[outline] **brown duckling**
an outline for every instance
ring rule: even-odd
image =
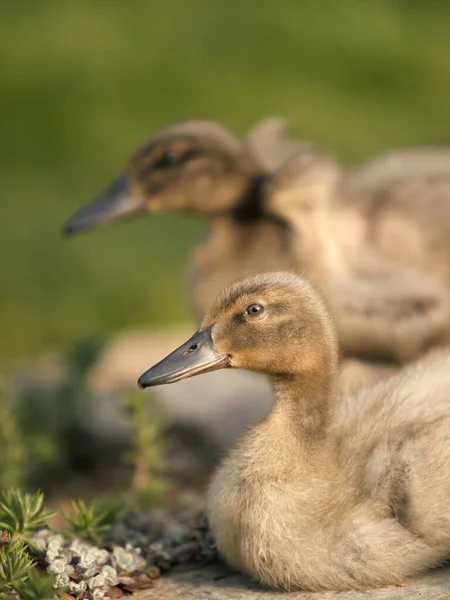
[[[207,501],[209,521],[221,554],[233,565],[263,584],[286,590],[343,590],[399,584],[443,562],[450,556],[450,469],[450,356],[432,356],[350,399],[336,395],[338,345],[333,320],[315,290],[303,279],[293,274],[275,273],[246,278],[226,288],[207,312],[199,331],[191,339],[139,378],[140,388],[164,384],[209,371],[228,367],[249,369],[267,374],[277,402],[268,417],[250,429],[235,445],[212,479]]]
[[[190,121],[170,126],[159,131],[132,156],[126,173],[97,199],[74,216],[66,226],[68,232],[89,228],[104,222],[144,212],[175,211],[197,212],[210,218],[210,230],[205,240],[194,248],[189,267],[190,303],[196,317],[199,321],[208,305],[224,284],[244,275],[281,269],[309,273],[327,291],[338,316],[338,327],[341,343],[350,353],[376,360],[401,362],[413,358],[437,342],[441,330],[450,320],[446,303],[447,299],[440,281],[415,272],[405,273],[399,268],[392,268],[389,277],[383,279],[376,268],[374,277],[363,276],[348,268],[348,255],[341,249],[342,235],[337,239],[330,225],[331,213],[319,196],[335,189],[341,176],[338,164],[328,161],[326,170],[311,161],[305,169],[302,161],[311,154],[306,144],[295,144],[287,139],[284,121],[272,118],[257,125],[244,142],[213,121]],[[305,187],[313,200],[314,210],[300,208]],[[296,150],[300,159],[287,160]],[[341,213],[334,211],[332,218],[337,222]],[[295,202],[284,202],[287,196],[295,197]],[[341,226],[346,232],[344,220],[340,219]]]

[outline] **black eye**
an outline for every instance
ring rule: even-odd
[[[183,156],[173,151],[167,151],[159,157],[159,159],[154,163],[154,168],[162,168],[160,169],[171,167],[169,166],[174,166],[178,164],[183,161]]]
[[[247,307],[247,308],[244,314],[247,316],[253,317],[255,316],[259,316],[264,312],[264,308],[262,305],[258,304],[252,304]]]

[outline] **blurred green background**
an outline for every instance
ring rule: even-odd
[[[66,348],[77,338],[127,327],[164,326],[189,319],[184,294],[184,265],[188,251],[205,227],[199,218],[172,215],[136,220],[69,240],[61,238],[60,229],[66,219],[120,172],[129,153],[152,131],[170,122],[191,117],[216,118],[241,134],[259,118],[275,113],[288,117],[297,136],[309,138],[336,151],[344,161],[353,161],[394,146],[450,142],[450,3],[430,0],[342,0],[338,1],[264,0],[13,0],[2,2],[0,22],[1,73],[0,77],[2,198],[0,205],[0,360],[5,364],[32,353]]]

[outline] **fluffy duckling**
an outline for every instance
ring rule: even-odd
[[[450,372],[449,356],[432,356],[353,398],[343,399],[336,395],[338,352],[337,336],[330,314],[310,284],[294,274],[276,273],[246,278],[226,288],[208,311],[198,332],[186,343],[140,377],[138,384],[142,388],[168,383],[205,372],[228,367],[247,369],[267,374],[277,401],[271,413],[238,441],[212,479],[207,502],[210,525],[221,553],[230,563],[263,584],[286,590],[342,590],[400,584],[449,558],[450,554]]]

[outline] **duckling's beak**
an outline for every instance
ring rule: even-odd
[[[188,341],[166,357],[139,377],[138,386],[143,389],[144,388],[175,382],[192,376],[228,367],[230,366],[230,359],[228,355],[219,353],[216,348],[212,335],[212,327],[196,332]]]
[[[96,227],[102,224],[135,215],[145,210],[144,202],[134,196],[127,177],[123,175],[115,181],[91,202],[82,208],[69,219],[63,230],[66,235],[70,235],[80,231]]]

